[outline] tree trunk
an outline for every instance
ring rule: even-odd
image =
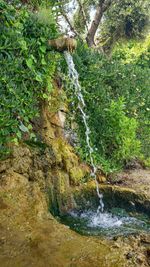
[[[92,22],[92,23],[88,32],[86,39],[88,46],[91,47],[96,44],[94,42],[94,37],[95,35],[101,20],[103,15],[102,5],[100,4],[99,4],[96,10],[95,16],[93,21]]]
[[[88,33],[86,39],[88,46],[91,47],[94,45],[95,45],[94,40],[95,35],[102,18],[104,13],[109,7],[112,4],[113,0],[100,0],[99,4],[98,4],[94,18],[94,19],[91,24],[90,29],[89,28]]]
[[[63,9],[61,9],[61,13],[64,18],[68,24],[70,28],[71,31],[75,33],[74,34],[80,38],[79,34],[74,27],[71,22],[67,15]]]

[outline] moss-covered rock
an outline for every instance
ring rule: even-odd
[[[73,166],[75,167],[71,168],[69,173],[70,175],[70,179],[73,184],[80,184],[80,183],[84,176],[85,175],[81,167],[79,166]]]
[[[139,247],[140,241],[135,239],[136,240],[128,241],[119,240],[115,241],[111,240],[103,240],[99,238],[82,236],[70,230],[69,228],[55,220],[49,212],[45,196],[45,192],[42,192],[37,182],[32,182],[22,175],[14,172],[10,175],[5,176],[0,194],[0,209],[1,213],[0,220],[0,266],[7,267],[23,267],[27,266],[40,267],[44,265],[46,266],[53,266],[64,267],[68,266],[89,267],[95,267],[99,266],[104,267],[137,267],[137,257],[144,255],[144,247]],[[133,264],[133,259],[127,259],[126,256],[131,250],[134,256],[134,260],[135,264]],[[147,267],[146,255],[143,262],[143,267]],[[56,175],[64,176],[62,172]]]
[[[80,236],[72,231],[67,227],[60,224],[53,218],[49,211],[56,215],[66,213],[69,209],[84,207],[92,205],[98,207],[98,199],[94,180],[86,184],[79,185],[90,172],[89,166],[82,164],[72,148],[64,138],[63,131],[59,124],[56,125],[52,119],[59,110],[58,107],[54,112],[47,103],[41,107],[41,118],[34,124],[34,128],[38,134],[41,141],[17,147],[13,147],[11,158],[4,161],[0,162],[0,182],[1,186],[0,199],[0,209],[3,213],[0,217],[0,244],[1,248],[0,259],[0,265],[13,267],[36,266],[59,266],[64,267],[69,266],[90,267],[123,267],[138,266],[138,260],[144,258],[143,263],[143,267],[147,267],[146,253],[143,247],[139,245],[140,240],[134,240],[133,245],[121,239],[118,243],[112,240],[105,241],[97,238]],[[134,189],[121,188],[116,186],[101,185],[100,189],[104,194],[105,205],[117,205],[121,203],[127,205],[134,201],[137,207],[144,207],[149,211],[150,204],[149,199],[142,195],[137,195]],[[134,258],[128,259],[126,257],[132,249]]]
[[[72,184],[79,184],[79,183],[89,171],[90,170],[85,169],[81,163],[80,163],[79,159],[76,154],[75,154],[73,149],[67,142],[64,138],[59,138],[61,137],[57,138],[52,142],[52,145],[56,159],[58,165],[62,166],[62,167],[69,175],[71,185]]]
[[[103,195],[103,197],[106,210],[107,209],[114,207],[124,208],[128,211],[138,211],[145,212],[150,215],[150,195],[149,197],[146,195],[138,192],[131,188],[116,186],[100,184],[99,187],[100,191]],[[99,205],[99,200],[96,191],[96,186],[94,181],[92,181],[88,183],[75,188],[74,191],[74,197],[78,207],[80,209],[87,207],[87,208],[96,207]]]
[[[47,182],[48,193],[49,201],[49,208],[52,213],[56,215],[66,213],[67,211],[76,207],[72,193],[70,189],[69,175],[64,171],[60,169],[53,169],[52,172],[49,172]]]

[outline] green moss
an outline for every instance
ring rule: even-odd
[[[145,167],[150,168],[150,157],[146,159],[145,158],[144,163]]]
[[[31,147],[34,148],[38,148],[43,151],[47,148],[49,147],[46,143],[39,141],[30,140],[26,140],[25,143]]]
[[[75,206],[74,198],[73,197],[70,187],[69,176],[66,171],[59,169],[54,170],[56,171],[52,171],[52,172],[50,175],[50,180],[48,193],[49,197],[49,208],[51,212],[55,215],[57,215],[65,213],[70,209],[74,208]]]
[[[73,182],[73,184],[79,184],[83,178],[84,177],[84,173],[82,169],[78,166],[73,167],[72,170],[71,168],[69,173],[70,175],[71,182]]]
[[[72,147],[61,137],[57,138],[54,139],[56,140],[53,140],[52,144],[56,158],[58,162],[63,164],[64,169],[69,172],[72,167],[75,166],[79,165],[79,161],[77,156],[75,154]]]
[[[56,87],[54,83],[54,85],[55,91],[54,89],[50,97],[49,98],[49,111],[53,113],[55,113],[62,109],[63,109],[67,110],[67,106],[66,103],[67,99],[66,96],[65,91],[61,89],[61,90]]]

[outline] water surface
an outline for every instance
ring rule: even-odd
[[[150,219],[147,215],[143,214],[135,213],[128,213],[124,210],[119,208],[114,208],[109,211],[101,213],[97,213],[97,211],[88,210],[82,211],[72,211],[66,215],[61,217],[61,222],[70,226],[70,228],[83,235],[105,236],[110,237],[110,238],[114,236],[134,234],[144,232],[150,232]]]

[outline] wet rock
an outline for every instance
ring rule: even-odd
[[[63,94],[58,92],[52,96],[51,106],[44,103],[41,112],[41,116],[36,132],[47,146],[43,151],[37,149],[33,150],[21,145],[17,148],[15,148],[10,161],[2,163],[1,168],[4,182],[1,189],[0,207],[2,211],[0,218],[0,235],[2,239],[3,250],[0,254],[0,265],[4,267],[25,266],[56,266],[66,267],[71,265],[82,267],[99,267],[133,267],[133,263],[132,259],[137,255],[137,264],[142,264],[147,267],[147,263],[140,253],[145,253],[149,260],[149,242],[147,238],[143,237],[141,244],[137,237],[131,239],[127,236],[126,239],[117,238],[117,244],[112,240],[106,240],[99,238],[82,236],[70,230],[68,227],[58,223],[52,216],[49,211],[57,210],[59,214],[64,213],[70,209],[76,207],[76,200],[85,207],[88,201],[97,207],[98,200],[94,181],[88,183],[83,186],[78,186],[74,189],[73,185],[79,184],[86,174],[90,172],[89,167],[80,164],[80,160],[75,154],[73,148],[68,144],[63,135],[63,131],[52,122],[51,119],[55,113],[61,112],[60,98]],[[134,189],[103,185],[99,187],[106,197],[106,203],[116,204],[121,203],[128,206],[133,200],[140,205],[145,205],[149,206],[149,200],[145,195],[137,193]],[[76,199],[73,198],[76,193]]]
[[[146,251],[148,256],[149,258],[150,256],[150,247],[148,247]]]
[[[120,248],[121,245],[117,243],[116,243],[112,246],[115,248]],[[113,238],[114,241],[117,241],[115,240],[117,239]]]
[[[149,263],[150,265],[150,245],[147,249],[146,247],[146,255]]]
[[[150,265],[150,245],[146,250],[146,254],[148,265],[149,267]]]
[[[137,169],[135,170],[139,169],[142,169],[143,167],[143,163],[138,160],[134,159],[132,160],[131,160],[126,164],[125,168],[128,169]]]
[[[60,127],[64,129],[65,125],[66,115],[66,113],[62,111],[58,111],[56,115],[55,113],[51,118],[51,123],[55,126]]]
[[[142,265],[144,263],[145,259],[146,258],[142,255],[138,255],[136,259],[137,263],[140,265]]]
[[[17,174],[19,173],[13,172],[11,169],[10,173],[9,171],[7,175],[6,173],[6,177],[5,175],[3,186],[5,186],[5,189],[8,190],[19,190],[21,188],[26,187],[28,183],[28,179],[24,176],[21,174]]]

